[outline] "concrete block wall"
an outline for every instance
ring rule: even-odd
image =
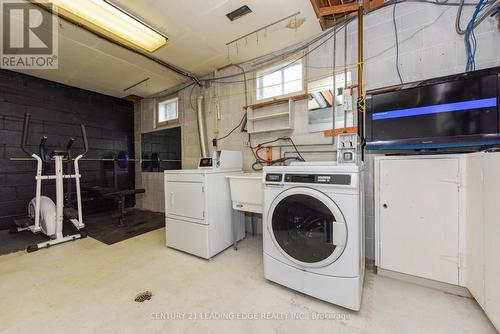
[[[464,72],[466,61],[463,36],[456,35],[454,24],[457,7],[432,5],[427,3],[404,2],[396,6],[396,22],[399,38],[399,63],[403,81],[408,82],[457,73]],[[192,106],[196,105],[195,97],[200,94],[205,96],[205,119],[209,141],[215,136],[216,106],[218,102],[221,116],[218,121],[219,137],[226,134],[238,124],[245,111],[241,108],[245,105],[244,84],[241,82],[243,75],[225,80],[235,82],[228,84],[213,84],[207,88],[189,87],[179,92],[182,133],[182,156],[184,168],[195,168],[200,154],[197,126],[196,113]],[[393,7],[389,6],[368,14],[365,18],[364,73],[364,82],[366,90],[392,85],[399,83],[395,66],[395,52],[394,24],[392,19]],[[294,104],[295,123],[293,131],[266,133],[252,135],[252,145],[284,135],[291,135],[302,151],[309,152],[302,155],[308,160],[334,160],[336,156],[332,138],[325,137],[322,133],[310,133],[308,128],[307,107],[306,101],[300,101]],[[495,18],[487,18],[476,30],[478,45],[476,60],[477,69],[491,67],[500,65],[500,36]],[[311,53],[307,57],[307,78],[313,78],[333,72],[333,39],[328,37],[310,46]],[[366,257],[374,259],[373,164],[373,154],[368,153],[365,161],[366,243]],[[347,53],[347,65],[357,63],[357,25],[355,21],[348,25],[346,50],[343,29],[336,36],[336,71],[342,74],[344,62],[344,49]],[[248,134],[236,132],[232,135],[219,143],[219,149],[236,149],[244,152],[244,169],[249,171],[254,158],[248,146]],[[141,119],[149,124],[154,116],[154,97],[141,102]],[[217,77],[238,73],[242,71],[234,66],[226,68],[215,73]],[[241,65],[247,71],[253,70],[262,59],[257,59]],[[253,81],[249,81],[247,98],[249,104],[254,102],[252,91],[254,86]],[[463,26],[471,15],[472,8],[468,7],[463,10]],[[356,84],[357,72],[355,67],[350,69],[353,83]],[[291,146],[273,152],[276,156],[287,151],[291,151]],[[157,95],[168,96],[175,88]],[[279,107],[286,111],[288,104]],[[251,78],[253,74],[249,73],[246,78]]]
[[[146,193],[138,195],[136,207],[140,207],[141,209],[148,210],[156,212],[165,212],[164,197],[164,184],[163,173],[155,172],[142,172],[140,176],[142,187],[146,189]]]

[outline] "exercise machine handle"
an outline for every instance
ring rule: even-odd
[[[82,124],[80,125],[81,129],[82,138],[84,146],[84,151],[81,155],[82,157],[86,155],[89,149],[88,145],[88,141],[86,131],[85,126],[86,125]]]
[[[25,117],[24,120],[22,138],[21,147],[24,152],[29,156],[32,156],[32,153],[29,152],[26,147],[27,145],[27,141],[29,126],[29,124],[31,116],[29,113],[25,113]]]
[[[41,139],[39,146],[39,152],[40,158],[41,158],[43,162],[49,162],[44,158],[46,157],[45,150],[45,145],[47,141],[47,136],[43,136]]]

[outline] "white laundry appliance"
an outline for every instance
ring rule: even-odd
[[[238,151],[214,151],[214,156],[200,159],[198,169],[184,170],[168,170],[164,172],[166,220],[166,246],[207,259],[212,257],[233,244],[233,219],[237,220],[237,235],[238,241],[245,236],[244,223],[244,214],[233,213],[228,180],[226,176],[242,173],[242,154]]]
[[[362,168],[353,164],[339,165],[324,165],[316,163],[286,166],[264,167],[264,226],[263,230],[264,248],[264,275],[267,279],[322,300],[355,310],[360,310],[364,272],[364,214]]]

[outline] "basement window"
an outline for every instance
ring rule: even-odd
[[[291,64],[287,61],[275,64],[271,67],[256,71],[256,100],[268,100],[280,97],[285,97],[299,94],[304,92],[304,85],[303,60],[299,59]]]
[[[171,124],[178,123],[178,117],[179,119],[178,110],[178,97],[170,98],[159,101],[157,105],[157,126],[162,126]]]

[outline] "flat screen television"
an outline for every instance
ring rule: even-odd
[[[468,147],[500,144],[500,118],[499,113],[500,77],[500,67],[465,73],[408,84],[390,87],[366,92],[365,136],[367,149],[376,150],[399,150],[436,149],[458,147]]]

